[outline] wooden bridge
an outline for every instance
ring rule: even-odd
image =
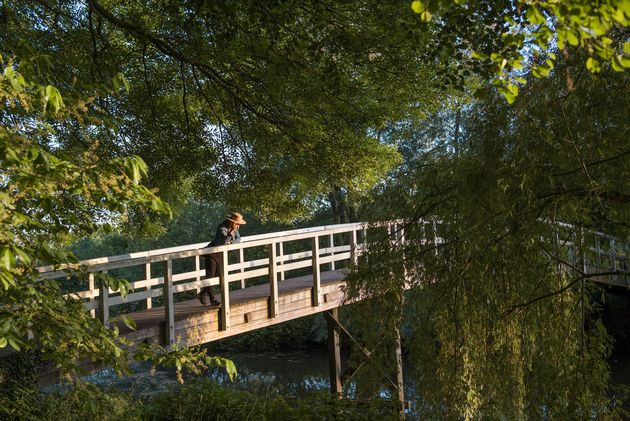
[[[207,248],[208,242],[81,261],[77,265],[54,268],[49,266],[39,268],[40,274],[46,279],[67,278],[75,266],[88,267],[91,273],[87,283],[76,280],[76,288],[68,294],[83,301],[86,309],[108,326],[117,326],[121,335],[135,343],[150,342],[171,347],[175,344],[190,346],[209,342],[322,312],[328,312],[333,362],[337,384],[332,387],[341,393],[339,353],[339,326],[335,326],[337,309],[344,304],[343,286],[350,264],[356,262],[365,245],[368,226],[364,222],[309,228],[243,237],[241,243]],[[129,281],[130,292],[124,295],[95,281],[95,272],[104,272],[117,277],[123,277]],[[205,279],[205,269],[201,268],[202,255],[219,252],[222,257],[222,269],[218,277]],[[202,287],[219,285],[220,293],[216,295],[222,305],[213,307],[201,304],[196,296]],[[120,317],[109,317],[113,313],[124,313],[136,323],[135,331],[127,327]],[[40,378],[41,383],[56,382],[58,374],[53,370]],[[396,221],[382,225],[391,230],[395,229]],[[94,369],[87,361],[83,368],[87,370]]]
[[[348,269],[366,249],[367,230],[379,229],[404,242],[404,227],[399,220],[376,225],[358,223],[317,227],[242,237],[242,243],[213,247],[202,243],[82,261],[78,264],[88,267],[90,272],[104,272],[129,280],[131,292],[124,296],[117,291],[96,283],[93,275],[89,276],[87,286],[69,293],[83,301],[87,310],[107,326],[117,326],[122,335],[135,343],[150,342],[171,346],[177,343],[188,346],[205,343],[318,313],[325,312],[329,327],[331,390],[340,393],[342,388],[339,355],[339,334],[348,335],[336,318],[336,309],[346,303],[343,290]],[[589,238],[588,256],[581,259],[585,271],[628,271],[628,246],[602,233],[576,231],[572,226],[560,224],[560,228],[573,233],[558,240],[570,256],[579,236],[582,245]],[[220,277],[205,279],[205,270],[200,267],[201,256],[219,252],[223,258]],[[202,306],[195,294],[203,287],[217,285],[220,290],[220,307]],[[51,279],[67,277],[72,268],[40,267],[42,277]],[[600,282],[629,287],[628,276],[614,275],[594,279]],[[125,313],[136,322],[136,330],[129,329],[119,317],[109,318],[114,311],[119,314]],[[435,222],[426,222],[425,231],[433,232],[431,241],[439,243]],[[397,379],[389,381],[400,390],[402,402],[402,369],[400,363]],[[574,262],[578,261],[577,254],[573,252]],[[400,360],[400,344],[396,352]]]

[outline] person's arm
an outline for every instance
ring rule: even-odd
[[[238,243],[242,240],[241,239],[238,228],[237,230],[236,228],[232,233],[232,242],[234,243]]]
[[[219,226],[217,229],[214,240],[213,241],[214,245],[217,246],[228,244],[231,238],[231,234],[229,232],[228,228],[223,226]]]

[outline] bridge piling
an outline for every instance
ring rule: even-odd
[[[330,386],[330,392],[334,395],[342,396],[342,380],[340,348],[340,337],[335,327],[338,322],[338,307],[327,311],[326,312],[328,316],[326,319],[328,334],[328,354],[329,364]],[[335,323],[329,319],[334,319],[337,323]]]

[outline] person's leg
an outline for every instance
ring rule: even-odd
[[[218,254],[217,253],[209,255],[209,272],[207,268],[206,276],[209,278],[215,277],[219,275],[220,266],[218,258]],[[214,287],[209,285],[208,290],[210,301],[213,305],[219,304],[214,294]]]
[[[206,274],[206,278],[212,278],[218,276],[219,272],[219,262],[217,258],[217,254],[204,255],[204,257]],[[217,305],[219,304],[214,295],[214,286],[207,286],[202,289],[199,295],[199,299],[202,304],[206,305],[208,304]]]

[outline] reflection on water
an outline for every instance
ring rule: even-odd
[[[226,354],[220,355],[234,361],[238,372],[238,378],[232,383],[223,369],[211,368],[203,375],[215,380],[224,386],[247,390],[257,395],[264,394],[285,393],[301,398],[310,392],[329,389],[328,359],[326,349],[316,348],[308,350],[290,352]],[[157,368],[152,376],[151,371],[151,363],[133,363],[134,376],[119,378],[112,369],[88,376],[85,379],[94,384],[120,389],[138,395],[149,396],[158,393],[166,392],[168,388],[177,383],[177,377],[174,369]],[[630,359],[618,356],[611,359],[611,379],[614,383],[630,385]],[[413,387],[408,376],[403,376],[405,380],[405,395],[410,397]],[[352,384],[344,391],[352,396],[354,388]],[[383,396],[388,392],[383,391]]]
[[[225,386],[245,389],[255,393],[289,393],[297,397],[301,397],[310,392],[317,390],[328,390],[329,386],[327,353],[325,349],[316,348],[311,350],[301,351],[252,354],[253,353],[242,354],[220,355],[234,361],[239,376],[231,383],[224,369],[216,368],[210,368],[204,375],[217,381]],[[135,375],[121,378],[111,369],[84,377],[91,383],[114,388],[145,396],[167,391],[169,387],[177,382],[177,377],[174,369],[159,368],[151,375],[151,363],[143,362],[130,365]]]

